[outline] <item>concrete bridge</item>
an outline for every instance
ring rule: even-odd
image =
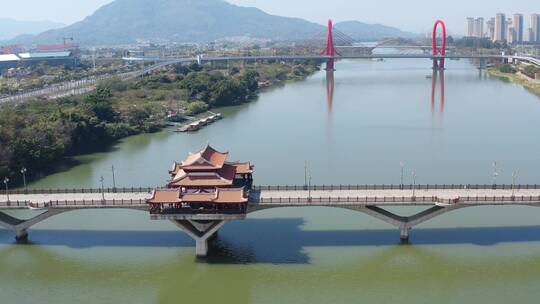
[[[233,220],[243,220],[250,213],[273,208],[328,207],[347,209],[364,213],[386,222],[399,229],[401,240],[406,242],[409,238],[409,232],[411,228],[431,219],[457,209],[476,206],[509,206],[520,205],[540,207],[540,185],[353,185],[332,186],[257,186],[251,191],[246,213],[218,213],[212,210],[181,214],[149,214],[152,220],[170,220],[195,240],[197,256],[206,256],[208,249],[208,240],[227,222]],[[17,240],[25,240],[28,236],[28,228],[52,216],[69,211],[88,209],[130,209],[149,211],[149,207],[145,200],[151,198],[153,188],[131,188],[129,189],[64,189],[16,191],[4,193],[0,199],[0,226],[14,231]],[[402,216],[384,209],[392,206],[415,207],[425,207],[424,210],[411,216]],[[14,210],[30,210],[39,211],[38,215],[28,219],[20,219],[8,214]]]

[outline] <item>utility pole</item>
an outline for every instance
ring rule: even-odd
[[[308,186],[308,166],[307,161],[305,161],[304,174],[304,188],[307,188]]]
[[[312,179],[311,172],[309,173],[308,186],[308,202],[311,202],[312,201],[311,192],[311,185]]]

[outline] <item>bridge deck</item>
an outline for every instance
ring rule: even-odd
[[[407,206],[422,205],[429,206],[445,204],[494,205],[540,204],[540,189],[517,189],[526,187],[517,186],[515,191],[507,189],[419,189],[414,192],[410,189],[403,190],[395,189],[380,190],[368,189],[346,190],[270,190],[252,191],[250,199],[250,206],[257,207],[316,205],[327,206],[350,205],[380,205]],[[66,209],[111,208],[124,208],[143,209],[147,207],[146,200],[151,197],[151,192],[100,193],[96,191],[92,193],[60,193],[26,194],[10,194],[8,203],[6,195],[0,195],[0,209],[24,209],[29,207],[28,203],[32,203],[34,207],[44,207],[44,204],[48,204],[49,208]]]

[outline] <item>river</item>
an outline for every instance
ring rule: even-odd
[[[118,210],[92,210],[64,213],[37,225],[29,231],[29,244],[15,244],[12,231],[0,230],[0,296],[2,303],[276,303],[533,303],[540,297],[540,210],[533,207],[478,207],[455,211],[427,222],[412,230],[410,245],[400,245],[398,230],[363,214],[345,210],[321,208],[277,209],[250,214],[247,220],[229,223],[221,230],[213,251],[207,261],[196,261],[193,241],[168,222],[151,221],[145,212]],[[239,107],[223,109],[224,119],[194,134],[173,133],[169,130],[127,138],[107,151],[78,157],[68,166],[31,184],[33,188],[99,187],[101,175],[106,185],[112,185],[111,166],[115,166],[117,186],[164,185],[171,163],[209,143],[219,150],[229,150],[233,160],[249,160],[255,163],[255,184],[304,184],[304,169],[306,163],[314,184],[400,183],[400,161],[405,165],[405,183],[411,183],[413,170],[419,183],[493,183],[495,160],[498,183],[510,183],[515,170],[518,183],[540,183],[540,99],[518,85],[491,78],[466,61],[448,61],[444,74],[432,74],[430,61],[416,60],[356,61],[338,61],[333,78],[323,70],[305,80],[264,91],[256,101]],[[406,215],[419,210],[393,209]]]

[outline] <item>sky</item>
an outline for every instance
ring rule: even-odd
[[[469,16],[477,16],[487,18],[493,16],[498,12],[503,12],[508,15],[518,12],[525,14],[525,26],[528,26],[528,15],[532,13],[540,13],[540,1],[536,0],[381,0],[374,1],[355,0],[226,0],[237,5],[257,7],[269,13],[283,16],[298,17],[322,24],[330,17],[335,21],[356,20],[371,23],[379,23],[418,33],[428,32],[436,19],[441,18],[445,20],[450,33],[464,34],[466,24],[465,18]],[[113,0],[22,0],[12,1],[2,0],[0,18],[9,18],[21,20],[49,20],[69,24],[78,21],[91,14],[99,7]]]

